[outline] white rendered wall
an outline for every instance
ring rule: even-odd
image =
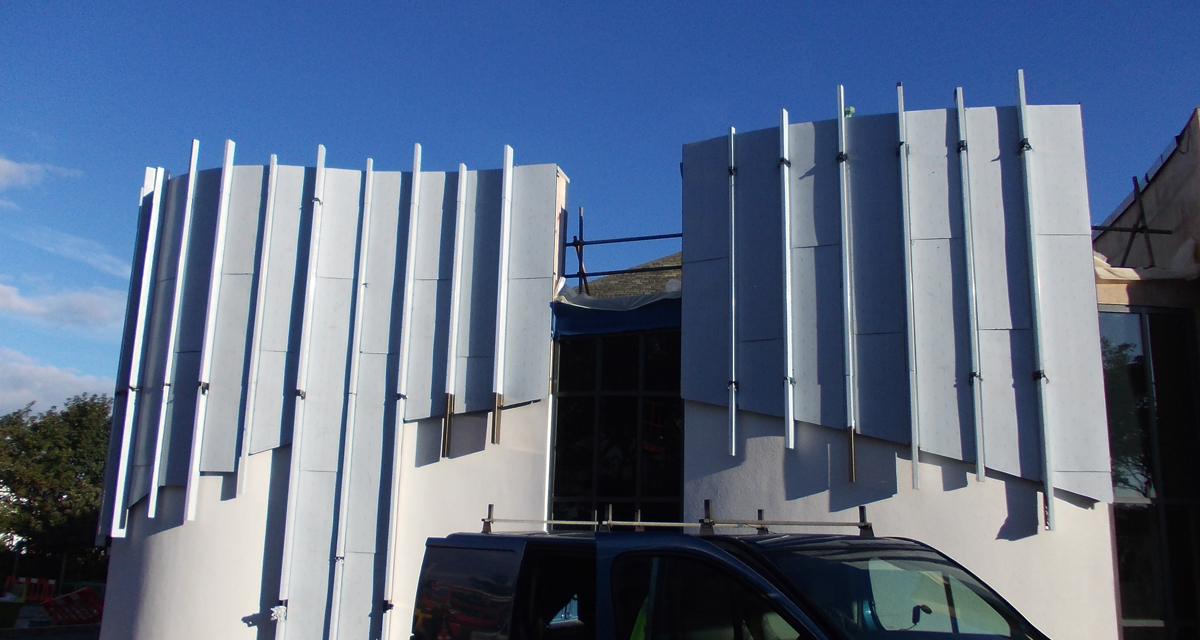
[[[754,518],[759,507],[768,519],[857,521],[857,505],[865,505],[876,535],[909,537],[931,545],[967,567],[1005,597],[1039,629],[1056,640],[1114,640],[1118,638],[1109,507],[1059,490],[1056,496],[1058,522],[1054,531],[1044,531],[1041,519],[1042,498],[1039,483],[990,472],[985,483],[974,480],[974,465],[923,453],[920,464],[920,490],[911,489],[911,460],[906,446],[860,436],[856,439],[858,483],[849,484],[846,432],[804,423],[799,424],[796,451],[785,450],[780,418],[741,411],[738,457],[727,455],[727,409],[691,401],[685,403],[684,521],[696,521],[703,516],[703,500],[712,499],[715,518]],[[827,533],[856,533],[853,528],[830,528]]]
[[[275,463],[286,481],[288,455],[286,447],[278,453],[266,452],[248,458],[245,492],[235,500],[222,499],[223,480],[222,476],[201,476],[197,519],[181,527],[184,504],[184,488],[164,487],[160,495],[158,518],[146,519],[146,499],[131,508],[127,538],[113,540],[101,638],[105,640],[162,640],[208,638],[256,638],[259,632],[242,618],[259,614],[265,548],[273,547],[267,536],[268,512],[282,514],[284,492],[274,496],[277,504],[271,504],[272,455],[282,458],[282,464]],[[256,625],[262,618],[256,617],[248,620]],[[276,577],[270,591],[278,590]]]

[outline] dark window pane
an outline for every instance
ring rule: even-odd
[[[647,640],[648,597],[650,589],[652,568],[652,559],[645,557],[621,557],[613,564],[612,579],[612,593],[614,620],[615,640]]]
[[[594,521],[595,514],[593,504],[589,501],[555,501],[552,510],[552,519],[557,520],[580,521]],[[592,530],[592,526],[560,525],[554,525],[555,530],[573,530],[577,529]]]
[[[1175,618],[1194,621],[1197,616],[1197,594],[1193,546],[1195,541],[1192,517],[1193,506],[1164,505],[1159,507],[1165,511],[1168,550],[1170,559],[1170,575],[1172,586],[1172,596]]]
[[[1150,314],[1148,318],[1153,372],[1156,419],[1158,433],[1163,497],[1175,499],[1195,499],[1200,497],[1200,476],[1197,472],[1197,461],[1200,457],[1197,445],[1196,390],[1193,368],[1195,356],[1191,335],[1196,329],[1189,316]]]
[[[602,497],[636,497],[637,434],[638,428],[638,401],[636,397],[601,397],[600,402],[600,427],[598,440],[597,481],[597,496]]]
[[[413,640],[467,640],[482,637],[504,640],[509,637],[512,604],[520,561],[518,554],[509,551],[431,548],[426,551],[416,598],[416,614],[413,619],[412,636]]]
[[[658,333],[649,333],[644,336],[644,390],[658,392],[678,392],[680,388],[680,332],[677,330]]]
[[[1123,632],[1123,636],[1124,640],[1167,640],[1170,636],[1165,628],[1143,627],[1124,627]]]
[[[682,465],[683,413],[682,401],[677,399],[647,398],[643,402],[642,457],[642,495],[650,497],[681,496]]]
[[[1163,619],[1163,604],[1161,561],[1161,552],[1156,508],[1148,505],[1116,505],[1114,509],[1122,613],[1122,617],[1134,619]]]
[[[528,554],[522,579],[522,597],[517,600],[519,609],[514,615],[514,621],[526,632],[516,637],[545,640],[590,640],[595,637],[595,560],[591,555],[557,551],[536,550]]]
[[[1119,497],[1154,497],[1150,435],[1150,398],[1144,358],[1140,315],[1124,313],[1100,313],[1100,321],[1105,388],[1114,494]]]
[[[596,357],[596,340],[592,338],[570,338],[559,340],[559,357],[558,390],[566,392],[573,391],[589,391],[595,388]]]
[[[638,385],[639,335],[622,335],[606,337],[601,339],[602,351],[602,390],[609,391],[637,391]]]
[[[692,559],[673,557],[659,560],[666,568],[665,579],[660,577],[660,586],[656,588],[652,610],[654,638],[677,640],[799,640],[802,636],[756,592],[747,588],[733,576],[710,565]]]
[[[563,397],[558,400],[557,407],[555,449],[554,496],[559,497],[589,496],[592,491],[592,478],[595,424],[594,423],[594,397]]]
[[[681,502],[665,502],[661,503],[649,502],[643,502],[641,508],[642,520],[648,522],[681,522],[682,518]]]

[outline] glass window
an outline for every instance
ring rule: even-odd
[[[1114,495],[1113,521],[1116,543],[1121,622],[1125,638],[1180,638],[1197,636],[1200,613],[1200,567],[1198,563],[1200,478],[1195,461],[1200,455],[1200,425],[1197,420],[1196,327],[1194,318],[1188,313],[1138,310],[1101,312],[1100,323]]]
[[[522,578],[521,594],[515,618],[520,630],[520,637],[526,640],[592,640],[595,636],[595,561],[593,556],[545,549],[527,551],[525,574]]]
[[[634,556],[618,559],[613,570],[613,593],[616,639],[621,640],[794,640],[810,637],[801,633],[759,593],[727,572],[703,561],[679,556],[659,557]]]
[[[680,357],[678,329],[597,336],[563,338],[557,341],[555,446],[551,512],[555,520],[593,520],[593,514],[604,514],[610,504],[615,519],[652,521],[677,522],[682,515],[683,404],[679,394]]]
[[[828,538],[772,550],[769,556],[796,587],[814,613],[845,638],[912,637],[912,632],[921,632],[923,638],[946,634],[990,638],[1038,639],[1044,638],[1001,598],[956,564],[933,550],[907,541]]]

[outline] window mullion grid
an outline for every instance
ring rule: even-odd
[[[1151,476],[1156,488],[1155,495],[1151,500],[1159,528],[1158,533],[1159,552],[1161,569],[1161,590],[1164,608],[1163,617],[1168,628],[1173,636],[1177,622],[1175,614],[1166,510],[1166,505],[1161,502],[1166,493],[1161,470],[1160,442],[1157,420],[1157,396],[1155,387],[1153,349],[1149,325],[1149,313],[1139,311],[1139,324],[1142,336],[1144,377],[1148,399],[1152,465]]]

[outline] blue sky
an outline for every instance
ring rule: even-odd
[[[589,238],[679,231],[681,144],[720,135],[731,125],[743,131],[774,126],[782,106],[795,122],[833,118],[839,82],[859,115],[895,111],[895,82],[904,81],[908,109],[949,107],[954,87],[963,86],[968,106],[1013,105],[1015,69],[1025,68],[1030,102],[1082,104],[1093,219],[1101,219],[1130,191],[1130,176],[1143,173],[1200,104],[1199,6],[1192,2],[1146,4],[1109,2],[805,3],[441,3],[36,3],[13,0],[0,7],[0,305],[0,413],[36,400],[42,409],[80,391],[112,391],[139,191],[147,164],[185,173],[190,139],[201,139],[201,167],[218,166],[223,139],[236,140],[238,164],[265,163],[272,152],[285,164],[314,164],[317,144],[327,145],[329,166],[359,168],[372,156],[378,169],[410,169],[413,142],[422,142],[426,169],[499,167],[503,144],[513,145],[518,164],[556,162],[571,176],[570,207],[585,206]],[[673,251],[678,245],[651,243],[633,248],[596,248],[588,254],[590,269],[624,267]]]

